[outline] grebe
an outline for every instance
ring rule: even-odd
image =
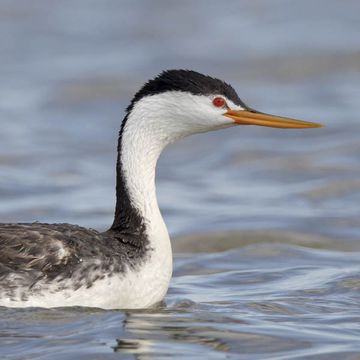
[[[172,254],[169,236],[158,206],[155,189],[155,168],[160,153],[169,144],[188,135],[230,127],[236,125],[256,125],[280,128],[307,128],[322,127],[318,124],[290,119],[257,112],[244,104],[231,86],[221,80],[188,70],[168,70],[146,83],[135,95],[127,109],[120,130],[118,144],[116,196],[116,209],[113,223],[109,230],[100,232],[75,225],[38,223],[0,224],[0,306],[15,307],[48,307],[78,306],[97,307],[107,309],[124,309],[145,308],[160,302],[166,294],[172,273]]]

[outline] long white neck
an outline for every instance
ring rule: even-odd
[[[157,161],[163,149],[169,142],[157,119],[146,111],[146,104],[137,104],[124,120],[120,134],[118,150],[119,154],[117,168],[117,203],[114,223],[112,229],[132,238],[136,245],[142,246],[144,242],[150,242],[150,247],[159,246],[153,242],[169,242],[167,230],[159,209],[157,201],[155,183],[155,173]]]
[[[226,121],[222,114],[223,110],[213,109],[210,105],[211,101],[208,97],[177,91],[171,91],[163,93],[144,97],[132,103],[128,110],[128,114],[122,124],[119,139],[117,173],[117,202],[114,222],[111,229],[120,232],[124,237],[128,237],[135,245],[139,245],[145,231],[153,236],[167,233],[166,228],[160,213],[157,202],[155,188],[155,170],[157,161],[162,151],[166,145],[188,135],[226,127],[233,123]]]
[[[162,226],[163,222],[158,205],[157,201],[155,183],[155,172],[157,161],[163,148],[162,144],[159,144],[153,133],[144,125],[140,123],[138,118],[134,122],[131,114],[125,126],[122,138],[122,145],[121,158],[123,174],[125,179],[125,184],[127,188],[132,205],[139,213],[146,225],[147,231],[155,231],[154,227]]]

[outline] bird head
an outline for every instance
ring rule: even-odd
[[[143,120],[144,126],[151,128],[151,132],[169,143],[188,135],[220,129],[238,125],[254,125],[278,128],[297,129],[321,127],[323,125],[263,113],[250,108],[241,100],[232,86],[221,80],[192,71],[186,70],[167,70],[145,84],[136,94],[127,110],[128,116]]]

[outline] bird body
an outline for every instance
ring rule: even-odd
[[[147,307],[162,300],[167,290],[172,270],[172,260],[170,242],[163,233],[163,238],[153,241],[164,246],[150,249],[139,248],[130,243],[123,242],[112,230],[102,233],[71,224],[49,224],[33,223],[31,224],[1,224],[0,229],[0,306],[15,307],[47,307],[80,306],[98,307],[106,309],[123,308],[140,308]]]
[[[42,307],[87,306],[109,309],[122,308],[144,308],[154,305],[163,299],[167,291],[172,273],[172,255],[170,239],[157,202],[155,184],[155,174],[156,164],[162,150],[170,143],[192,134],[215,130],[237,125],[256,125],[289,128],[319,127],[319,124],[305,122],[263,114],[249,108],[240,99],[233,88],[222,81],[193,71],[181,70],[168,70],[146,83],[135,95],[128,108],[120,129],[117,162],[116,206],[114,220],[109,230],[101,232],[68,224],[0,224],[0,306],[17,307]]]

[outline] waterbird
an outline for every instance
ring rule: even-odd
[[[26,223],[0,224],[0,306],[15,307],[54,307],[77,306],[96,307],[106,309],[125,309],[146,308],[157,304],[165,297],[172,274],[172,253],[169,235],[157,202],[155,186],[155,167],[160,154],[168,144],[192,134],[206,132],[241,125],[255,125],[279,128],[296,129],[321,127],[320,124],[266,114],[248,107],[239,97],[233,87],[221,80],[190,70],[167,70],[145,83],[135,95],[127,108],[120,128],[117,151],[116,178],[116,203],[114,219],[110,228],[104,232],[69,224]]]

